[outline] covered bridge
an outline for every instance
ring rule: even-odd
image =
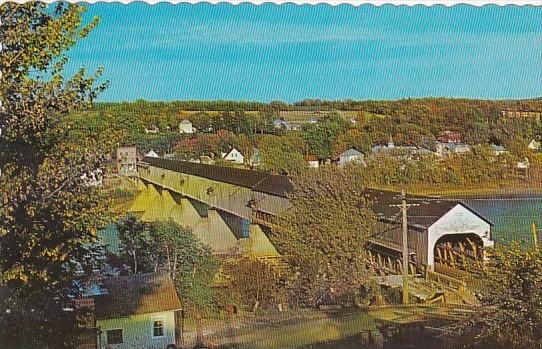
[[[265,172],[172,160],[146,157],[138,166],[138,175],[143,191],[132,207],[132,211],[143,211],[143,217],[149,220],[176,218],[180,223],[194,227],[195,233],[216,250],[225,244],[231,247],[240,243],[250,247],[252,254],[259,257],[278,256],[266,233],[272,223],[272,217],[280,214],[290,206],[288,195],[294,188],[288,176],[270,174]],[[459,201],[432,197],[407,195],[408,202],[414,205],[407,210],[410,264],[418,270],[434,269],[435,263],[461,265],[465,258],[483,258],[484,248],[492,247],[491,222]],[[372,209],[378,217],[377,228],[366,246],[370,250],[375,261],[391,261],[389,267],[400,266],[402,239],[401,211],[397,205],[402,201],[399,193],[367,188],[366,193]],[[190,215],[187,210],[199,213]]]

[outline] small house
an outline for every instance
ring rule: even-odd
[[[182,315],[181,304],[172,280],[167,273],[149,273],[108,278],[102,281],[99,294],[94,296],[95,319],[98,332],[98,348],[125,349],[166,349],[180,344],[180,324]]]
[[[145,131],[146,134],[156,134],[160,132],[159,128],[155,125],[151,126],[150,128],[146,128]]]
[[[360,152],[352,148],[344,152],[339,155],[339,163],[338,161],[339,166],[343,166],[351,162],[356,162],[363,163],[364,155]]]
[[[460,132],[458,132],[446,130],[447,131],[442,132],[437,139],[439,142],[444,143],[461,143],[462,141],[462,137]]]
[[[186,120],[182,120],[179,124],[179,133],[184,134],[191,134],[195,133],[195,130],[190,120],[184,119]]]
[[[276,119],[273,121],[273,125],[275,129],[279,129],[284,130],[288,129],[288,125],[286,121],[282,119]]]
[[[470,145],[464,143],[460,143],[448,142],[449,143],[436,142],[435,145],[436,150],[436,154],[440,156],[444,156],[452,154],[464,154],[468,152],[470,152],[471,148]]]
[[[374,145],[371,149],[371,154],[374,156],[391,156],[406,159],[412,159],[417,157],[421,153],[425,153],[425,151],[421,150],[423,148],[418,148],[414,146],[396,146],[391,135],[390,136],[387,145]]]
[[[530,167],[530,163],[528,159],[529,158],[525,158],[521,161],[518,161],[516,165],[517,168],[521,170],[526,170]]]
[[[244,157],[242,153],[234,147],[227,153],[223,155],[223,159],[227,161],[232,162],[238,164],[243,164],[244,162]]]
[[[532,150],[533,151],[537,151],[541,150],[541,142],[539,142],[533,139],[528,145],[528,149]]]
[[[504,146],[500,145],[491,144],[491,148],[492,148],[495,154],[496,155],[500,155],[508,152],[505,148]]]
[[[155,151],[151,149],[150,151],[145,154],[145,157],[148,157],[159,158],[159,156]]]
[[[307,155],[305,158],[309,168],[318,168],[320,164],[319,159],[314,155]]]

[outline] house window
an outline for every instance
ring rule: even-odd
[[[115,344],[119,344],[123,343],[123,336],[122,329],[115,329],[113,330],[107,330],[106,335],[107,339],[107,343],[108,345]]]
[[[154,320],[153,325],[153,337],[164,337],[165,335],[165,327],[164,322],[162,319],[156,320]]]

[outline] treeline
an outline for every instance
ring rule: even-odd
[[[275,101],[270,103],[223,101],[190,101],[158,102],[138,101],[131,103],[97,103],[90,109],[73,115],[73,138],[103,139],[103,144],[136,144],[143,153],[151,149],[161,154],[176,151],[184,156],[206,155],[210,148],[207,143],[220,143],[219,137],[203,135],[228,132],[243,136],[243,145],[248,140],[251,145],[244,148],[260,147],[260,139],[270,140],[266,135],[289,137],[293,134],[300,137],[305,143],[299,153],[303,156],[312,155],[321,160],[333,158],[350,147],[367,153],[374,144],[386,144],[391,135],[396,145],[411,145],[432,149],[435,139],[446,130],[460,132],[463,141],[471,145],[484,144],[503,145],[514,154],[521,155],[530,140],[540,138],[542,134],[542,100],[498,101],[434,98],[388,101],[331,101],[307,100],[290,104]],[[294,132],[276,128],[273,122],[282,115],[281,110],[333,110],[322,114],[318,123],[306,123],[301,130]],[[195,136],[179,135],[179,123],[185,119],[190,120],[198,132]],[[357,110],[349,120],[342,114],[333,112],[341,110]],[[211,148],[226,151],[240,142]],[[158,133],[148,132],[149,129],[158,129]],[[190,137],[206,139],[185,139]]]
[[[523,156],[507,152],[497,155],[492,147],[485,145],[472,146],[471,151],[460,155],[454,155],[441,158],[434,155],[426,155],[413,159],[385,156],[376,156],[365,161],[365,166],[359,168],[360,175],[371,186],[399,189],[405,186],[412,188],[471,188],[475,187],[479,189],[509,185],[520,181],[526,183],[539,183],[542,166],[542,154],[533,152],[527,153]],[[518,168],[518,163],[523,163],[528,168]]]

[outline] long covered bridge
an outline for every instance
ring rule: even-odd
[[[137,176],[139,193],[129,210],[140,215],[143,221],[172,220],[184,226],[188,226],[199,239],[210,246],[217,254],[244,253],[260,258],[274,258],[280,256],[269,237],[269,231],[273,217],[279,215],[291,206],[287,194],[294,189],[289,177],[264,172],[157,158],[146,157],[138,165]],[[420,196],[408,196],[408,201],[416,204],[408,209],[408,223],[409,259],[413,271],[424,271],[450,267],[459,268],[467,264],[468,259],[485,258],[484,250],[493,246],[491,234],[491,223],[486,219],[459,201]],[[373,262],[391,273],[401,273],[401,228],[399,203],[401,199],[397,192],[368,189],[367,194],[372,210],[378,215],[378,226],[367,245]]]

